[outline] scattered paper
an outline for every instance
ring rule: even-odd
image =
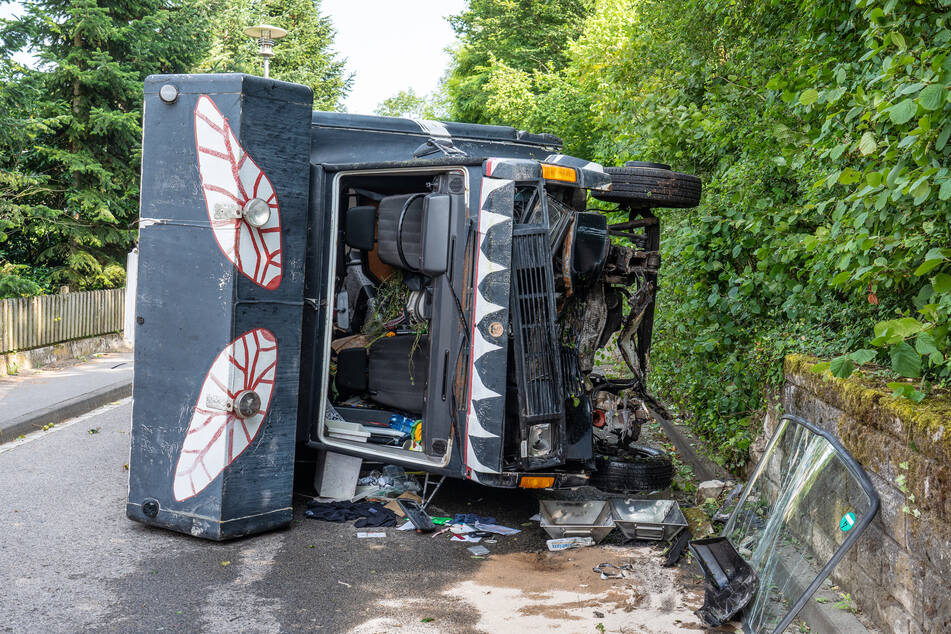
[[[356,534],[357,538],[363,539],[366,538],[386,538],[386,532],[365,532],[361,531]]]
[[[540,513],[536,513],[536,514],[529,518],[529,521],[538,521],[540,522],[542,518],[541,517]]]
[[[564,538],[547,540],[546,543],[550,551],[560,551],[575,548],[590,546],[594,545],[594,539],[590,537],[570,537],[568,538]]]
[[[414,526],[413,526],[412,522],[408,521],[407,522],[397,528],[397,530],[402,531],[409,531],[414,530]]]
[[[469,552],[476,556],[482,556],[490,554],[490,550],[484,547],[480,545],[481,546],[475,546],[467,548]]]
[[[450,539],[452,541],[473,543],[477,543],[481,541],[482,537],[477,537],[466,534],[453,534]]]
[[[502,535],[513,535],[521,532],[520,530],[495,524],[484,524],[476,522],[475,528],[480,531],[484,531]]]
[[[477,529],[469,525],[465,524],[454,524],[450,526],[451,532],[455,534],[463,534],[467,533],[476,532]]]

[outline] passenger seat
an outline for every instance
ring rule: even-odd
[[[429,365],[429,344],[428,335],[423,335],[405,334],[380,339],[366,349],[360,348],[341,350],[337,358],[335,386],[342,397],[365,394],[373,401],[383,406],[418,416],[424,411]]]

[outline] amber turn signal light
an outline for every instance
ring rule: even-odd
[[[554,477],[524,476],[520,479],[519,486],[521,488],[534,489],[549,488],[554,486],[555,479]]]
[[[542,164],[542,174],[544,179],[549,180],[554,180],[575,183],[577,180],[577,174],[574,168],[556,165]]]

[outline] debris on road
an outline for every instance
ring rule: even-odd
[[[568,501],[540,500],[541,527],[554,539],[566,537],[590,537],[594,543],[599,542],[613,530],[614,524],[610,507],[606,501]]]
[[[401,497],[395,500],[403,513],[410,521],[418,532],[431,532],[435,529],[435,525],[426,513],[418,501]]]
[[[405,499],[413,500],[419,503],[422,503],[422,498],[414,493],[408,492],[404,492],[395,499],[388,501],[385,505],[386,508],[394,512],[399,517],[404,517],[405,515],[399,504],[398,500]]]
[[[475,514],[463,513],[458,513],[454,515],[452,522],[454,524],[459,524],[474,525],[478,523],[485,524],[496,524],[496,518],[489,516],[483,517]]]
[[[474,525],[476,529],[487,532],[505,536],[512,535],[522,532],[518,529],[514,529],[496,524],[488,524],[480,522],[476,522]]]
[[[697,503],[702,504],[708,499],[712,499],[716,500],[726,488],[727,484],[721,480],[717,479],[701,482],[697,488]]]
[[[630,564],[624,564],[618,565],[608,562],[602,562],[592,569],[594,573],[599,573],[601,580],[620,578],[630,578],[635,576],[635,572],[634,567]]]
[[[670,547],[665,554],[665,560],[662,567],[673,567],[678,563],[687,547],[690,540],[692,540],[692,536],[689,530],[683,530],[675,541]]]
[[[759,584],[756,572],[737,552],[727,538],[723,536],[690,542],[690,549],[701,565],[706,581],[704,605],[696,612],[709,627],[717,627],[728,621],[737,613],[744,608],[756,593]]]
[[[549,551],[559,551],[590,546],[593,546],[595,543],[594,539],[590,537],[566,537],[568,538],[551,539],[546,541],[547,546]]]
[[[396,514],[378,502],[321,502],[317,500],[313,500],[307,503],[306,517],[337,523],[355,520],[354,526],[359,528],[366,527],[391,527],[396,525]]]
[[[375,538],[386,538],[386,532],[369,532],[361,531],[356,533],[356,537],[360,539]]]
[[[687,522],[677,502],[673,500],[612,499],[610,503],[612,516],[615,523],[626,539],[633,540],[669,541],[687,527]]]

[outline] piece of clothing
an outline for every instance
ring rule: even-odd
[[[393,512],[379,503],[373,502],[350,502],[346,501],[330,502],[320,502],[313,500],[307,503],[305,516],[310,518],[339,523],[355,520],[354,526],[359,528],[366,527],[385,527],[396,526],[397,517]]]
[[[452,524],[465,524],[474,525],[478,523],[483,524],[496,524],[496,519],[493,517],[489,517],[479,516],[475,514],[456,514],[453,519]]]

